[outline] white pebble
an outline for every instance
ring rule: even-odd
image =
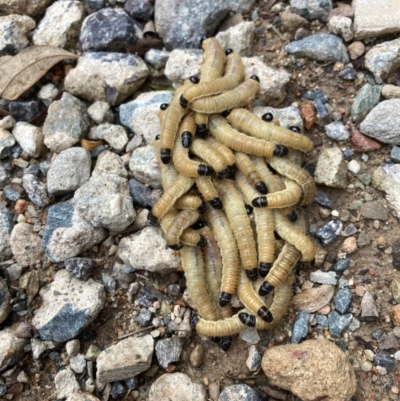
[[[387,374],[387,370],[386,368],[381,366],[377,366],[376,369],[379,374],[382,375],[382,376]]]
[[[340,215],[338,211],[336,210],[332,210],[331,213],[332,217],[338,218]]]
[[[361,167],[358,161],[354,160],[351,160],[348,164],[348,170],[356,174],[360,171]]]

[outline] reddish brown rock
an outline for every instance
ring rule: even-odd
[[[329,12],[328,20],[332,18],[334,16],[342,16],[353,19],[354,17],[354,11],[351,6],[347,5],[343,5],[343,6],[336,8]]]
[[[352,150],[356,153],[362,153],[380,149],[383,145],[379,142],[362,134],[358,129],[351,125],[350,128],[351,134]]]
[[[304,121],[304,125],[307,130],[310,130],[313,126],[317,118],[317,113],[315,108],[313,104],[311,103],[307,103],[302,105],[301,110],[301,115]]]

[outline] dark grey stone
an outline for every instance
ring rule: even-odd
[[[383,336],[384,332],[383,328],[378,328],[380,329],[374,330],[374,331],[370,333],[370,337],[375,340],[381,340],[379,339]]]
[[[328,318],[329,332],[332,337],[334,337],[339,338],[341,335],[343,331],[350,323],[352,319],[352,315],[351,314],[341,315],[337,312],[333,311],[329,313]]]
[[[8,259],[12,256],[12,252],[9,239],[14,225],[13,220],[15,215],[5,207],[0,207],[0,262]]]
[[[107,0],[87,0],[89,8],[93,10],[99,10],[104,7],[105,7],[106,1]]]
[[[15,302],[12,307],[13,312],[19,312],[26,311],[27,309],[27,301],[25,300],[21,300],[23,301]]]
[[[5,394],[6,396],[7,390],[7,386],[3,384],[0,384],[0,397],[4,396]]]
[[[341,228],[342,224],[339,220],[333,220],[328,223],[317,230],[315,236],[320,239],[322,245],[326,246],[332,243],[337,239],[339,234],[338,231]]]
[[[294,343],[299,343],[301,339],[306,337],[308,332],[308,324],[311,316],[309,312],[301,311],[297,313],[294,323],[292,333],[291,342]]]
[[[149,325],[152,319],[152,314],[149,310],[145,309],[142,309],[135,319],[136,322],[141,326],[145,327]]]
[[[133,18],[137,20],[145,21],[149,21],[153,16],[154,12],[154,6],[147,0],[126,0],[124,7],[125,11]]]
[[[7,133],[4,137],[0,139],[0,159],[8,158],[11,154],[12,149],[16,142],[14,137],[11,133]]]
[[[356,120],[364,113],[370,110],[379,103],[381,92],[381,86],[375,85],[371,85],[367,83],[361,88],[356,97],[351,108],[351,115],[352,121]]]
[[[87,258],[82,258],[76,257],[78,258],[71,258],[66,260],[64,265],[66,270],[74,277],[80,280],[86,280],[89,276],[95,264],[94,260]]]
[[[349,310],[352,300],[352,294],[349,288],[340,288],[334,300],[334,302],[336,310],[342,314],[344,314]]]
[[[14,101],[10,102],[9,106],[9,110],[11,114],[12,114],[16,121],[20,121],[29,122],[36,116],[40,113],[39,104],[38,102],[31,100],[33,101],[28,101],[24,102],[20,101]]]
[[[348,258],[344,259],[342,259],[337,262],[334,266],[334,270],[337,272],[342,272],[348,269],[350,265],[350,259]]]
[[[37,177],[39,177],[39,176],[41,172],[39,165],[31,165],[24,169],[23,174],[25,175],[27,174],[31,174]]]
[[[254,390],[247,385],[242,383],[237,384],[225,387],[221,393],[218,401],[260,401],[260,399],[255,390]]]
[[[341,79],[349,81],[353,81],[355,80],[357,76],[357,72],[351,64],[350,65],[346,65],[339,73],[338,75]]]
[[[333,205],[333,203],[331,199],[325,193],[319,192],[315,195],[314,202],[320,205],[321,206],[331,209]]]
[[[329,13],[332,9],[332,4],[331,0],[319,0],[313,1],[295,0],[291,0],[290,4],[293,11],[297,14],[310,21],[320,19],[325,22],[328,18]]]
[[[285,51],[298,57],[306,57],[315,60],[329,62],[335,62],[339,61],[348,64],[349,58],[346,47],[342,39],[335,35],[326,33],[316,33],[318,34],[311,35],[300,40],[292,42],[285,46]]]
[[[393,332],[394,331],[392,331],[387,334],[384,334],[379,341],[379,349],[382,350],[389,350],[396,349],[396,350],[399,348],[400,344],[398,339]]]
[[[0,189],[2,189],[11,182],[11,166],[9,161],[0,161]]]
[[[118,399],[123,396],[123,395],[125,391],[126,390],[124,386],[121,382],[117,381],[118,382],[113,382],[111,386],[111,390],[110,395],[112,399]]]
[[[19,192],[12,188],[8,188],[4,190],[4,193],[7,199],[12,201],[16,201],[21,198],[21,196]]]
[[[318,97],[315,101],[314,99],[314,105],[317,112],[317,115],[319,119],[323,118],[328,115],[328,111],[322,102]]]
[[[307,91],[303,93],[302,97],[308,100],[314,100],[318,99],[324,104],[328,102],[329,98],[324,92],[318,89],[314,89],[316,90],[307,90]]]
[[[182,342],[181,338],[177,337],[172,337],[170,338],[162,339],[157,342],[155,349],[156,355],[160,365],[165,369],[166,369],[171,362],[176,362],[179,360],[182,350]]]
[[[124,381],[125,385],[131,390],[135,390],[138,387],[139,383],[137,378],[136,376],[125,380]]]
[[[358,231],[354,224],[349,224],[349,225],[345,227],[346,228],[342,230],[341,235],[345,236],[346,237],[356,234]]]
[[[83,24],[80,35],[80,46],[83,52],[115,51],[116,52],[125,51],[127,45],[135,43],[138,40],[135,29],[135,22],[125,11],[109,8],[104,8],[86,18]]]
[[[391,151],[390,156],[391,160],[395,163],[400,163],[400,147],[398,146],[393,146],[393,147]]]
[[[134,203],[140,206],[145,208],[154,206],[154,201],[151,196],[152,189],[144,184],[133,178],[129,180],[130,193],[133,199]]]
[[[49,204],[49,200],[47,192],[46,185],[41,182],[39,178],[31,174],[27,174],[23,176],[23,186],[30,200],[36,205],[43,208]]]
[[[104,286],[107,291],[112,291],[116,289],[116,282],[114,278],[112,277],[107,273],[102,273],[102,279]]]
[[[389,371],[394,371],[396,368],[396,364],[394,359],[392,359],[387,351],[382,351],[374,356],[374,358],[373,362],[375,365],[384,367]]]

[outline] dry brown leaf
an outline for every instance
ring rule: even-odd
[[[39,80],[49,69],[59,62],[65,59],[77,59],[78,56],[61,48],[49,46],[31,46],[23,50],[6,62],[0,65],[0,97],[9,100],[15,100],[23,93]]]
[[[32,270],[29,276],[26,290],[27,294],[27,301],[28,305],[30,305],[34,297],[35,297],[39,290],[39,274],[36,270]]]

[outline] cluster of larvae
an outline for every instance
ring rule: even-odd
[[[161,168],[164,193],[154,206],[150,215],[150,220],[161,225],[168,247],[180,251],[189,294],[198,311],[192,322],[199,333],[212,337],[225,350],[229,349],[233,335],[249,327],[265,329],[278,322],[285,314],[292,296],[293,268],[298,261],[312,261],[315,252],[313,245],[305,233],[305,223],[300,206],[309,205],[314,198],[315,184],[309,173],[300,167],[301,152],[311,152],[313,143],[299,131],[299,127],[282,128],[270,112],[259,118],[247,109],[259,90],[259,80],[256,75],[244,81],[244,68],[240,54],[230,50],[224,51],[216,38],[205,38],[202,42],[204,53],[200,79],[192,77],[177,89],[170,104],[162,104],[160,112],[161,134],[154,143]],[[245,307],[233,315],[230,301],[235,293]]]

